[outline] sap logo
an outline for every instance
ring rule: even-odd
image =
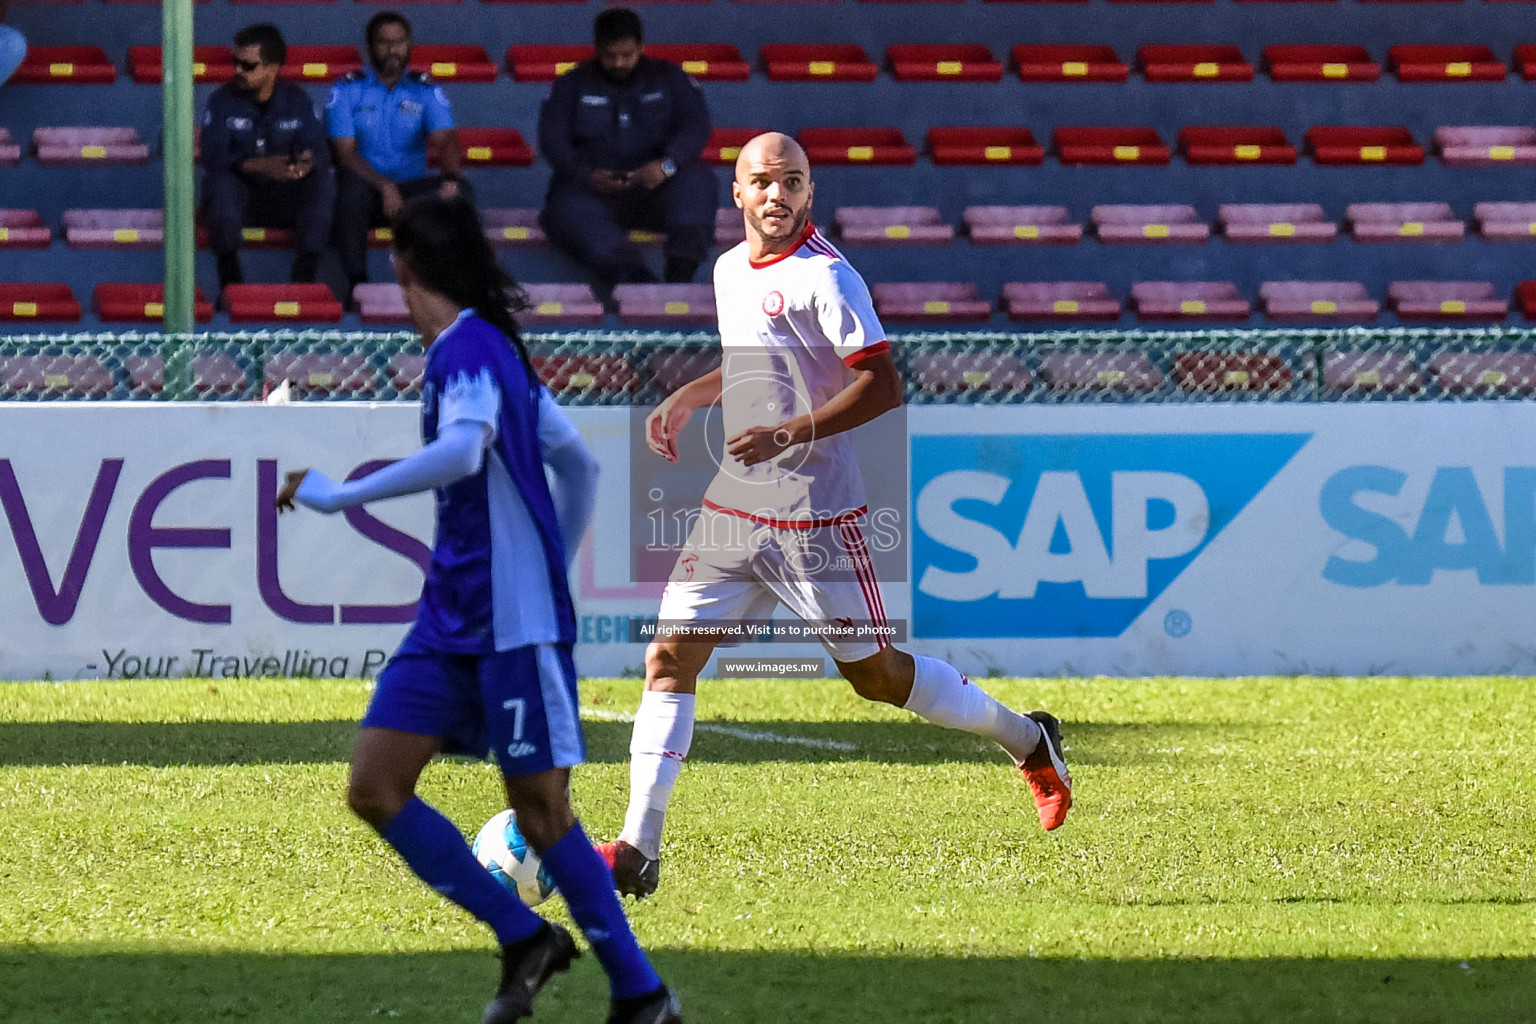
[[[1382,507],[1382,500],[1368,495],[1398,496],[1409,479],[1405,472],[1384,466],[1362,465],[1339,471],[1323,485],[1319,508],[1326,523],[1344,536],[1375,548],[1375,556],[1365,560],[1331,556],[1323,569],[1323,578],[1345,587],[1370,588],[1393,582],[1407,586],[1428,586],[1436,571],[1472,570],[1483,585],[1536,585],[1536,467],[1506,467],[1503,472],[1502,516],[1505,536],[1502,545],[1483,493],[1469,467],[1444,467],[1436,469],[1411,535],[1395,517],[1365,507],[1366,502]]]
[[[1174,435],[956,435],[916,437],[912,440],[914,539],[913,634],[918,637],[1113,637],[1121,634],[1278,473],[1311,436],[1303,434]]]

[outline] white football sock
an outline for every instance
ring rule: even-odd
[[[666,811],[673,789],[689,750],[694,729],[696,695],[646,690],[636,714],[631,738],[630,797],[625,823],[619,838],[637,849],[647,858],[658,859]]]
[[[1042,730],[1033,720],[1015,712],[999,702],[949,664],[939,659],[914,655],[915,669],[912,691],[904,708],[936,724],[986,737],[1001,745],[1018,764],[1036,749]]]

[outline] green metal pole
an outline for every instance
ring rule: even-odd
[[[165,257],[163,328],[167,334],[189,333],[194,326],[194,192],[193,157],[194,123],[193,68],[193,22],[194,0],[163,0],[163,140],[165,215],[164,251]]]

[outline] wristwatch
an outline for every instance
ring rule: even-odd
[[[677,167],[673,159],[669,157],[664,157],[661,161],[660,165],[663,173],[666,178],[670,178],[676,174]]]

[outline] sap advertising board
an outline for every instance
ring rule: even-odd
[[[1020,674],[1527,673],[1536,669],[1536,412],[1528,403],[1236,403],[1142,406],[915,407],[909,410],[910,503],[900,517],[909,533],[910,581],[885,586],[887,614],[910,621],[914,649],[944,654],[968,671]],[[418,446],[416,407],[335,403],[273,408],[245,404],[0,404],[0,678],[374,675],[411,618],[431,531],[431,499],[418,495],[337,516],[273,516],[269,504],[281,471],[309,464],[345,476]],[[628,622],[656,615],[659,585],[628,582],[626,409],[570,409],[604,467],[597,523],[577,557],[578,667],[592,676],[637,670],[644,649],[628,641]],[[730,654],[819,654],[819,647],[745,645]]]

